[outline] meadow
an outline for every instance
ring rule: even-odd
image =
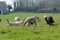
[[[0,23],[0,40],[60,40],[60,14],[58,13],[32,13],[24,12],[26,13],[22,12],[17,12],[19,13],[13,13],[5,15],[0,15],[0,19],[2,20]],[[41,20],[37,20],[37,27],[31,26],[24,26],[20,25],[16,26],[8,26],[6,20],[6,18],[9,18],[10,21],[14,21],[14,17],[16,17],[17,16],[21,18],[21,19],[26,17],[33,16],[39,16]],[[47,25],[44,19],[43,18],[44,15],[52,16],[53,17],[55,21],[55,25],[51,26]]]

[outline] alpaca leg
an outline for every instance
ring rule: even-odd
[[[36,21],[33,22],[34,26],[38,26],[36,25]]]
[[[24,27],[27,23],[27,19],[23,24]]]

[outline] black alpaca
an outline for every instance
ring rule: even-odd
[[[48,24],[50,25],[54,25],[52,24],[56,21],[54,21],[52,16],[49,16],[48,19]]]
[[[54,21],[52,16],[48,16],[50,17],[46,17],[44,18],[47,24],[50,25],[54,25],[52,24],[56,21]]]

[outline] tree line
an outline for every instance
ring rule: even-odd
[[[59,0],[52,0],[51,0],[51,4],[50,2],[49,4],[50,0],[49,1],[45,0],[46,1],[40,0],[22,0],[17,2],[18,4],[16,8],[13,9],[16,11],[21,11],[34,12],[42,12],[47,11],[51,11],[51,10],[55,12],[59,10],[58,9],[60,10],[60,6],[59,2],[60,4]],[[52,1],[53,1],[55,2],[53,3]]]

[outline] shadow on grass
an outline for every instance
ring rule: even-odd
[[[10,32],[12,31],[0,31],[0,34],[5,34]]]

